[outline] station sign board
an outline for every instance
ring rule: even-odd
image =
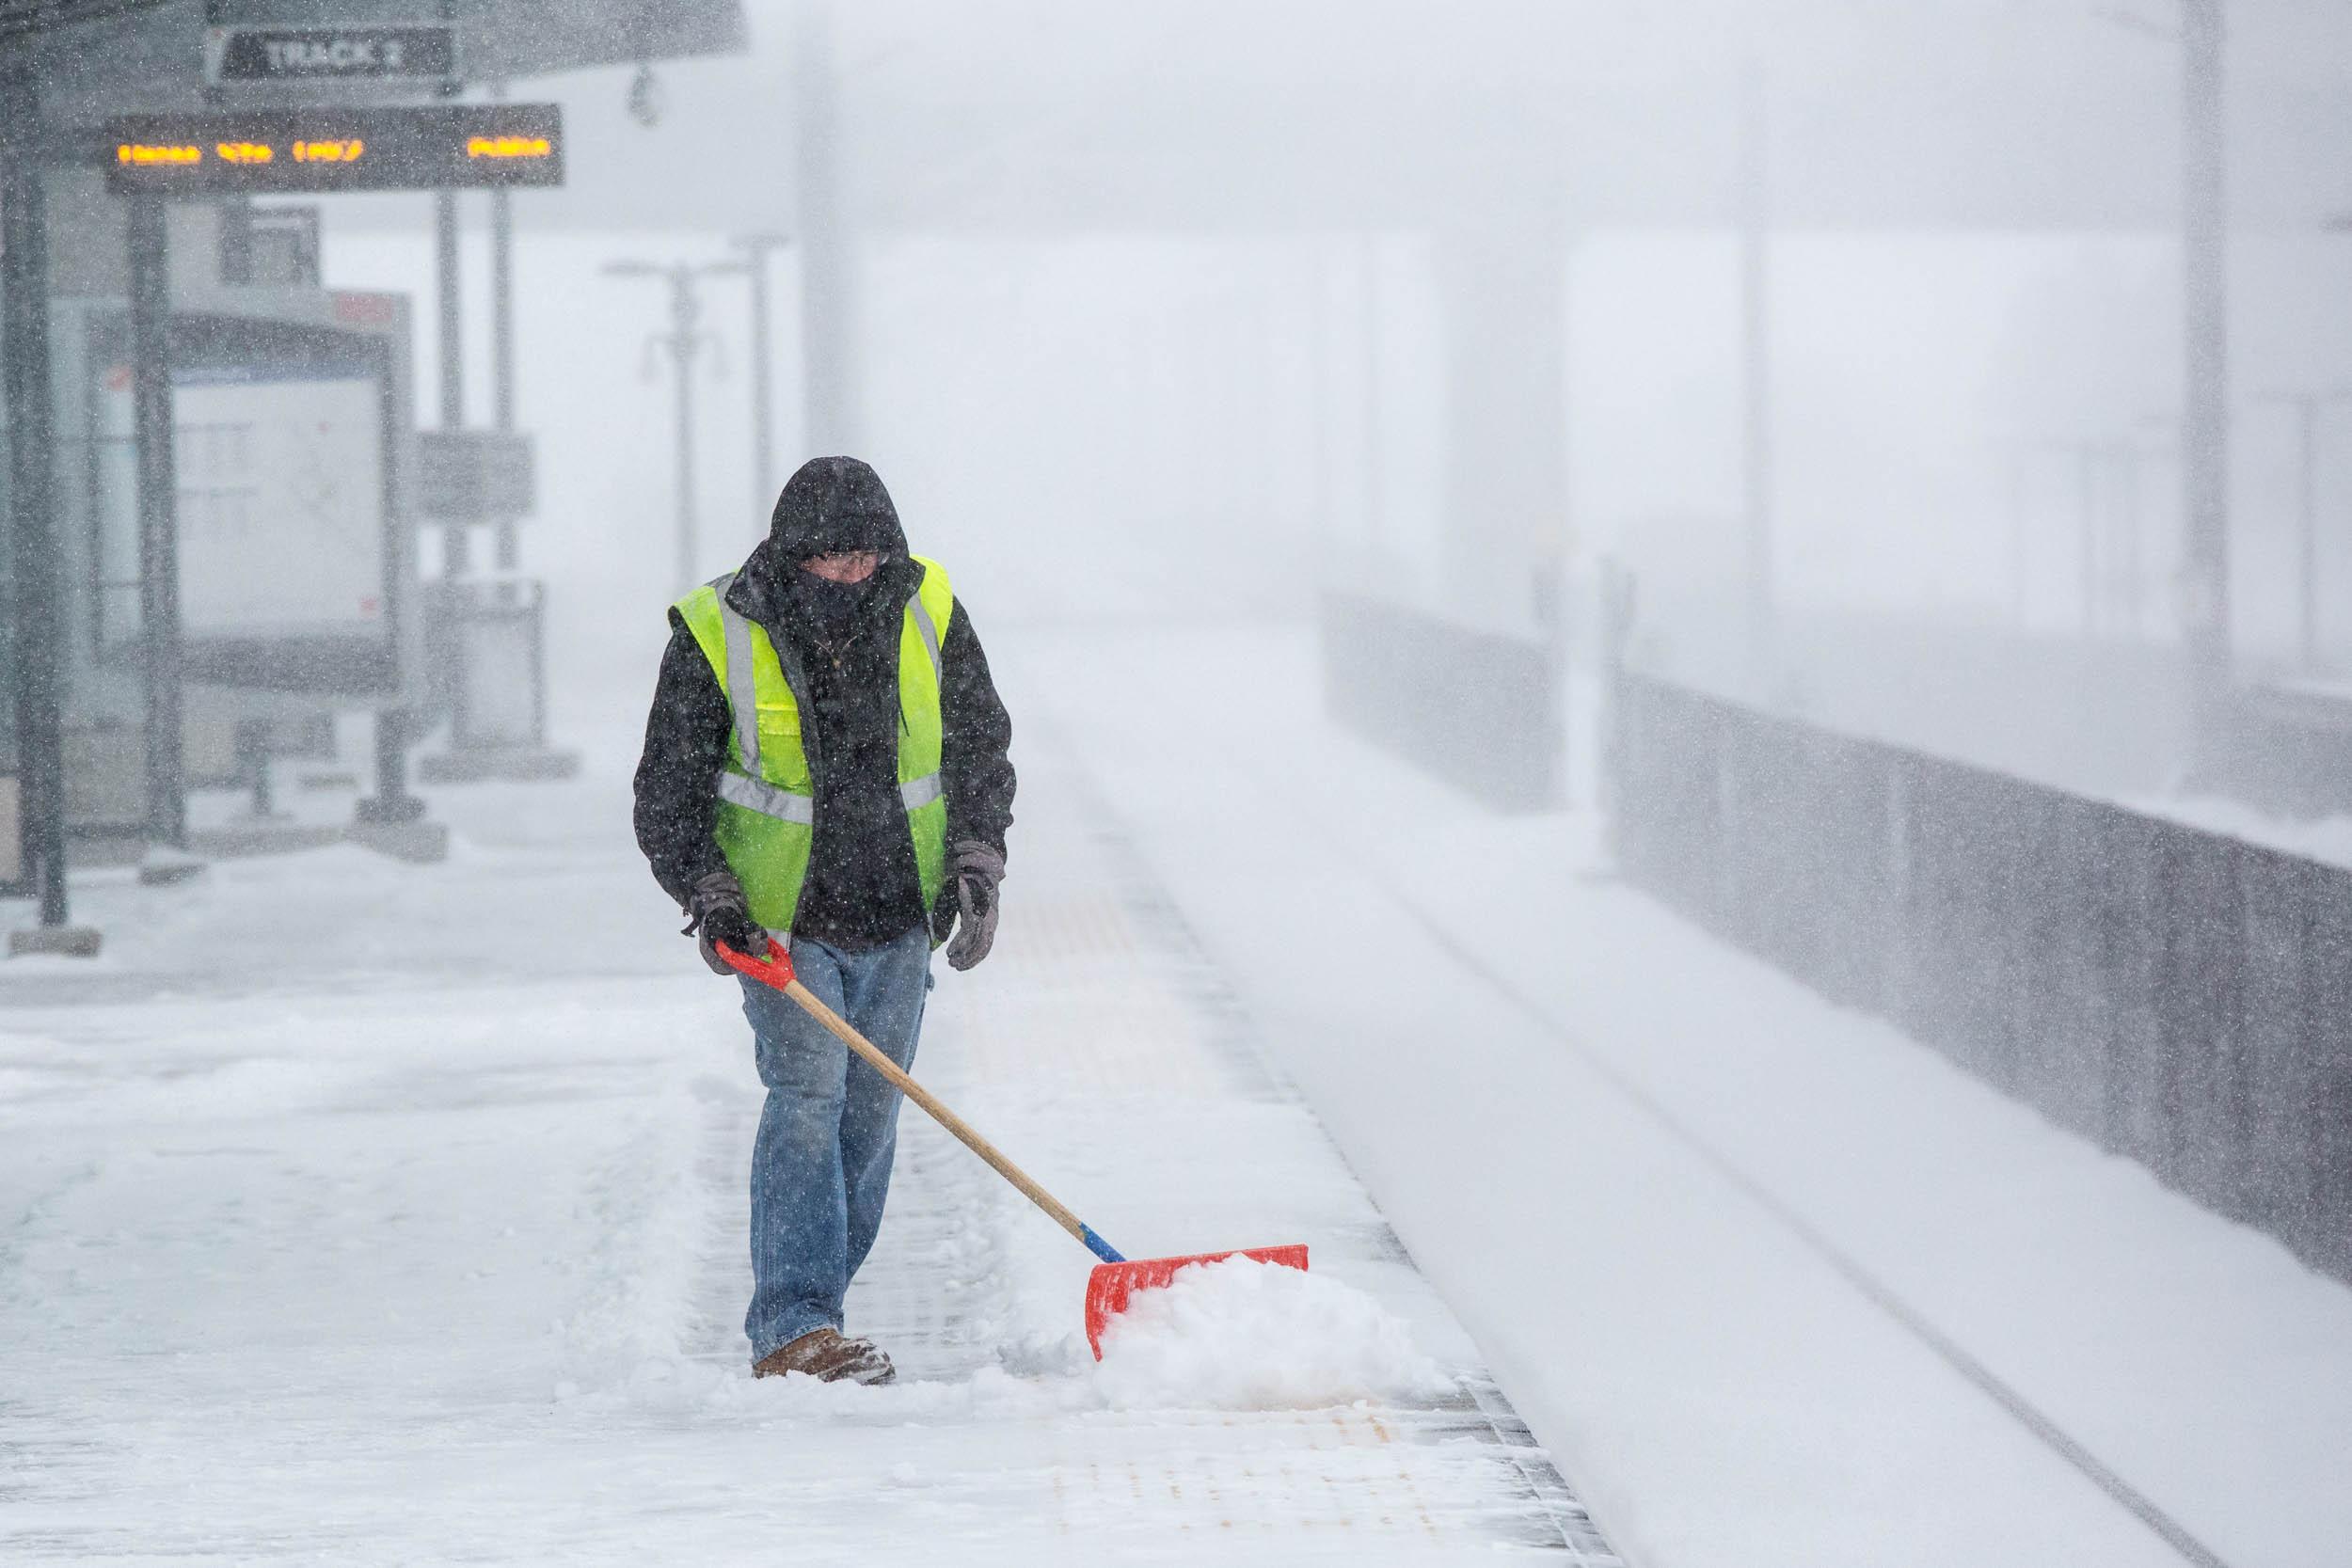
[[[564,142],[560,105],[543,103],[434,104],[430,105],[277,108],[119,118],[108,122],[103,152],[109,191],[118,195],[207,196],[487,187],[549,187],[564,183]]]
[[[400,608],[413,546],[394,485],[399,433],[393,354],[384,333],[283,321],[178,311],[169,327],[169,386],[174,441],[181,664],[188,680],[245,689],[325,696],[366,696],[399,689]],[[87,329],[88,493],[101,588],[96,619],[100,657],[136,657],[143,633],[134,596],[108,586],[137,583],[141,562],[128,318],[110,310],[93,317]]]
[[[403,81],[449,79],[457,73],[454,29],[443,24],[381,26],[244,26],[213,28],[206,35],[205,77],[212,84],[269,84],[315,81]]]

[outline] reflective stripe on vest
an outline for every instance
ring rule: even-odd
[[[910,608],[917,624],[929,653],[935,683],[944,683],[944,668],[940,632],[919,593],[910,602]]]
[[[724,768],[717,780],[716,792],[721,799],[738,806],[779,819],[805,825],[814,825],[814,800]],[[944,799],[944,782],[941,773],[934,772],[898,786],[903,806],[911,812]]]
[[[716,783],[716,792],[720,799],[737,806],[786,821],[805,825],[814,824],[814,801],[812,797],[795,794],[768,783],[723,768]]]
[[[755,780],[759,773],[759,746],[753,648],[750,623],[728,605],[725,598],[737,574],[729,573],[709,584],[717,596],[724,643],[727,692],[734,719],[737,742],[745,771]]]

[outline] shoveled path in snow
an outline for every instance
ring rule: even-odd
[[[903,1379],[878,1391],[750,1381],[744,1364],[744,1169],[759,1098],[731,987],[700,973],[627,844],[619,752],[577,785],[441,791],[462,842],[448,866],[407,868],[345,849],[222,865],[192,887],[153,893],[102,875],[81,891],[114,943],[97,966],[20,960],[0,986],[0,1560],[16,1561],[1448,1561],[1502,1551],[1575,1563],[1615,1561],[1297,1097],[1266,1069],[1229,992],[1072,772],[1030,744],[1004,941],[987,967],[941,979],[918,1071],[1131,1252],[1308,1240],[1319,1270],[1374,1293],[1457,1381],[1450,1397],[1295,1412],[1108,1406],[1075,1326],[1088,1258],[912,1109],[883,1240],[851,1300],[852,1323],[890,1345]]]

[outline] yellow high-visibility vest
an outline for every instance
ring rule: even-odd
[[[787,937],[805,880],[815,823],[813,784],[802,738],[802,710],[766,630],[725,604],[733,573],[693,590],[674,606],[709,662],[733,713],[727,761],[715,782],[718,802],[715,836],[730,868],[740,881],[751,917],[778,938]],[[916,557],[924,576],[903,613],[898,660],[900,724],[897,778],[913,841],[924,910],[935,908],[946,869],[946,810],[942,774],[942,639],[954,604],[947,574],[937,562]]]

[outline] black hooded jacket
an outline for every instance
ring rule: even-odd
[[[778,498],[769,538],[754,549],[727,591],[727,604],[766,629],[803,709],[803,736],[816,795],[811,862],[793,925],[794,933],[850,950],[894,941],[930,917],[936,930],[954,907],[951,890],[937,911],[925,911],[897,773],[899,712],[897,661],[904,609],[921,579],[887,492],[870,467],[853,458],[829,456],[804,464]],[[725,864],[715,840],[715,780],[727,756],[733,718],[724,689],[695,639],[675,611],[635,779],[634,831],[658,881],[683,909],[698,878]],[[1016,783],[1009,754],[1010,723],[962,603],[956,601],[942,641],[943,777],[950,843],[974,839],[1003,851]],[[865,583],[849,590],[812,578],[798,564],[812,555],[863,549],[878,550],[883,562]]]

